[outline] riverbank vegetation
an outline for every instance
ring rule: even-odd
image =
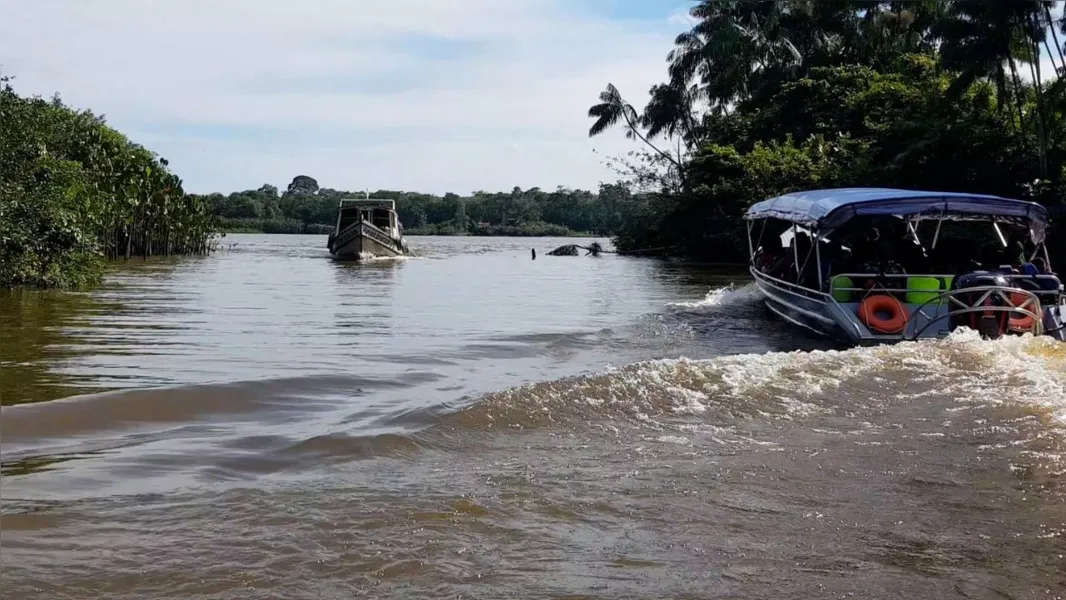
[[[1039,201],[1060,213],[1066,193],[1066,90],[1059,76],[1063,67],[1061,2],[973,0],[946,2],[882,2],[734,1],[704,0],[691,8],[692,29],[679,35],[666,56],[665,81],[650,90],[650,100],[641,111],[626,101],[621,90],[609,84],[589,111],[591,137],[618,126],[640,146],[614,163],[626,187],[650,194],[637,212],[618,227],[616,245],[621,249],[671,247],[671,253],[708,260],[738,260],[747,256],[741,215],[752,202],[808,187],[882,186],[998,194]],[[1052,236],[1066,260],[1065,235]]]
[[[16,95],[9,78],[0,77],[0,287],[28,286],[45,287],[79,287],[97,282],[104,272],[107,259],[205,253],[211,249],[216,229],[215,220],[198,197],[184,194],[181,180],[168,170],[167,162],[106,125],[102,117],[66,106],[58,97],[48,100]]]
[[[495,235],[528,236],[610,235],[632,214],[638,202],[624,185],[602,185],[597,192],[560,188],[550,192],[535,188],[524,190],[517,187],[508,193],[492,193],[481,191],[465,196],[450,193],[442,196],[418,193],[384,190],[371,192],[370,197],[395,200],[399,217],[409,235]],[[335,221],[340,198],[363,198],[366,192],[352,192],[320,187],[314,178],[302,175],[294,178],[283,193],[268,183],[256,190],[203,196],[201,200],[219,220],[225,231],[276,233],[330,233]]]

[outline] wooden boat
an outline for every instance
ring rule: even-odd
[[[783,320],[852,345],[941,337],[960,327],[970,327],[989,339],[1011,334],[1047,335],[1066,342],[1066,296],[1058,276],[1053,273],[1044,243],[1048,221],[1047,209],[1037,203],[985,195],[889,189],[855,188],[797,192],[755,203],[746,213],[751,272],[768,308]],[[881,239],[878,227],[897,232]]]
[[[373,258],[394,257],[410,254],[408,246],[403,236],[403,227],[398,218],[393,200],[369,198],[369,193],[365,199],[342,199],[339,204],[335,230],[330,234],[327,244],[328,249],[335,260],[365,260]]]

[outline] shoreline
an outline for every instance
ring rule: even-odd
[[[587,232],[549,233],[529,233],[525,234],[516,232],[483,233],[475,232],[433,232],[413,230],[404,231],[404,237],[519,237],[542,238],[609,238],[614,237],[610,234],[603,235]],[[281,232],[268,232],[256,229],[242,228],[220,229],[220,234],[251,234],[274,235],[316,235],[327,236],[329,233],[287,231]]]

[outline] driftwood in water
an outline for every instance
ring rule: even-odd
[[[553,256],[578,256],[578,246],[573,244],[570,245],[565,245],[555,249],[555,250],[548,252],[548,255]]]
[[[572,244],[559,247],[546,254],[554,256],[577,256],[580,250],[586,250],[586,255],[597,256],[601,254],[633,255],[646,254],[650,255],[675,248],[677,246],[666,246],[655,248],[642,249],[625,251],[612,251],[604,250],[602,246],[599,242],[592,242],[588,247]]]
[[[605,252],[599,242],[594,242],[587,247],[574,244],[566,245],[560,247],[548,253],[548,255],[555,256],[576,256],[579,254],[578,250],[586,250],[586,255],[598,256],[600,253]]]

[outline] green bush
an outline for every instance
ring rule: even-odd
[[[0,78],[0,275],[0,286],[81,287],[97,283],[105,269],[105,258],[209,252],[217,225],[198,198],[183,193],[180,180],[168,171],[166,161],[135,145],[91,113],[71,110],[57,98],[50,101],[18,96],[4,78]]]

